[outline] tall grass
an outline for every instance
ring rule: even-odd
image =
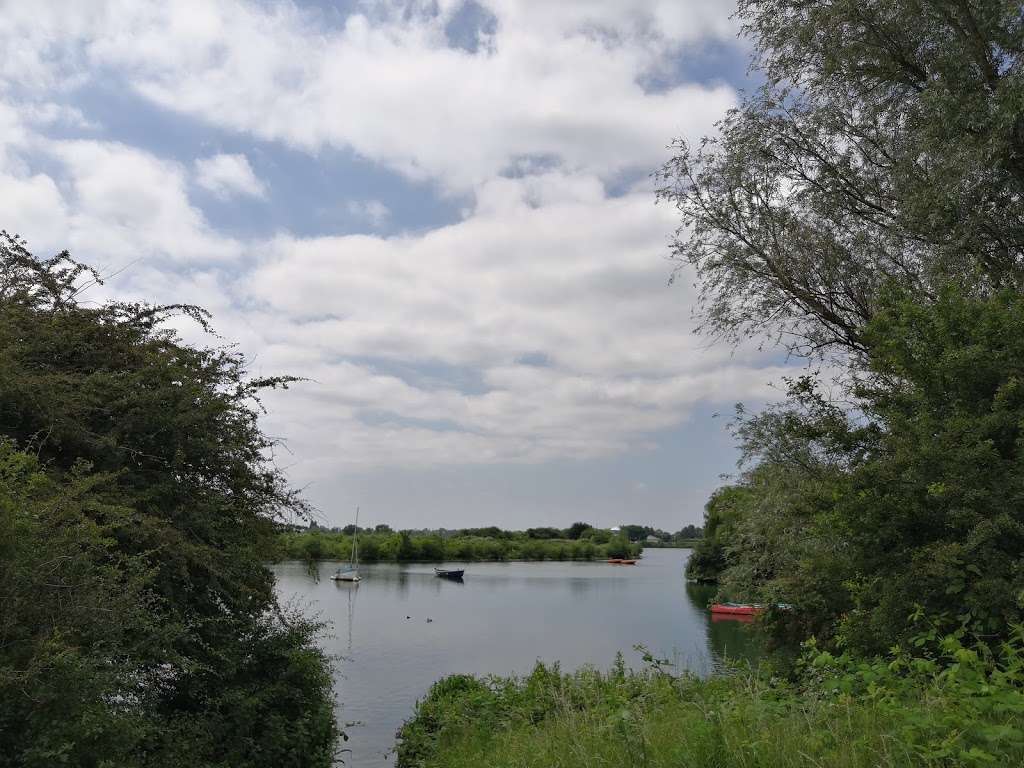
[[[1020,646],[999,664],[953,643],[942,659],[912,659],[905,655],[869,663],[811,652],[799,682],[788,682],[749,670],[707,679],[666,674],[658,667],[642,672],[626,671],[621,661],[607,674],[588,668],[568,675],[540,664],[525,678],[449,677],[437,683],[399,734],[398,768],[531,768],[606,768],[610,766],[645,768],[901,768],[915,766],[1024,766],[1024,696],[1020,674]]]

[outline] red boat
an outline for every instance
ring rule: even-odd
[[[637,563],[636,559],[610,558],[606,561],[610,564],[633,565]]]
[[[764,612],[765,608],[763,605],[755,604],[727,603],[713,603],[710,609],[713,614],[744,616],[755,616]]]

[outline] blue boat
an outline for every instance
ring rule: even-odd
[[[462,580],[464,575],[464,569],[442,569],[435,567],[434,570],[436,576],[456,580]]]

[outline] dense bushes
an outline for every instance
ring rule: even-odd
[[[612,557],[637,557],[643,549],[640,545],[630,543],[621,537],[611,537],[606,544],[596,544],[590,537],[574,540],[534,538],[523,532],[502,531],[500,536],[492,537],[459,535],[443,538],[437,535],[411,535],[407,532],[377,534],[367,531],[358,537],[360,560],[364,562],[389,561],[411,561],[430,562],[453,561],[554,560],[588,560]],[[319,560],[346,560],[351,556],[352,538],[344,534],[313,530],[287,533],[281,536],[278,557],[286,559]]]
[[[282,610],[275,597],[273,576],[263,564],[274,552],[277,519],[303,508],[266,455],[271,442],[258,428],[258,393],[263,387],[287,384],[286,379],[250,380],[241,357],[229,350],[186,346],[165,324],[182,313],[205,326],[206,314],[195,306],[163,307],[117,303],[81,306],[75,301],[81,283],[95,276],[64,253],[45,261],[35,260],[15,238],[0,236],[0,718],[0,766],[226,766],[311,768],[332,765],[337,737],[329,661],[314,642],[319,626]]]

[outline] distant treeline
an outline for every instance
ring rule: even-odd
[[[586,522],[576,522],[567,528],[545,527],[528,528],[524,531],[502,529],[496,526],[454,529],[405,529],[411,537],[438,536],[445,539],[455,537],[473,537],[508,540],[518,540],[524,538],[543,540],[563,539],[568,540],[589,540],[599,544],[606,544],[617,535],[625,537],[629,542],[637,542],[652,546],[690,546],[697,540],[703,537],[703,527],[689,524],[673,534],[650,526],[634,524],[623,525],[617,530],[602,529]],[[340,527],[325,528],[314,522],[307,528],[292,527],[292,533],[308,530],[352,535],[357,529],[355,525]],[[358,527],[361,536],[368,534],[390,534],[395,532],[391,525],[379,524],[372,527]]]
[[[466,529],[441,532],[394,531],[386,526],[377,526],[373,529],[360,529],[358,540],[360,562],[389,561],[394,562],[487,561],[522,560],[585,560],[639,556],[643,548],[641,544],[629,541],[623,534],[590,528],[577,538],[536,536],[536,531],[506,531],[496,528]],[[286,531],[280,538],[280,558],[285,559],[322,560],[348,560],[351,554],[353,526],[334,532],[318,528]]]

